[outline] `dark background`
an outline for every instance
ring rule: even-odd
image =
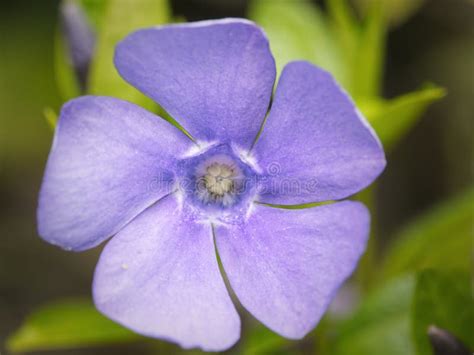
[[[53,133],[41,113],[46,106],[57,108],[61,105],[53,77],[53,41],[57,20],[57,1],[19,0],[2,0],[0,4],[0,353],[7,335],[19,325],[25,316],[39,305],[66,297],[89,296],[92,274],[100,250],[94,250],[81,253],[68,253],[43,242],[38,238],[35,227],[35,214],[37,194]],[[378,237],[384,245],[397,230],[436,203],[461,193],[472,183],[473,151],[474,75],[474,2],[466,0],[434,0],[426,2],[419,12],[402,25],[394,29],[389,36],[385,73],[384,96],[389,98],[415,89],[428,80],[447,88],[448,96],[432,106],[417,126],[388,156],[388,166],[382,177],[378,180]],[[174,13],[192,20],[232,16],[245,16],[246,1],[195,0],[172,1]],[[110,354],[110,349],[97,349],[56,352],[63,354]],[[139,346],[114,348],[112,354],[140,353]]]

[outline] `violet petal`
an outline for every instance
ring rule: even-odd
[[[249,21],[238,19],[224,19],[166,26],[140,30],[131,34],[118,44],[115,55],[115,65],[123,78],[160,104],[172,117],[178,121],[198,140],[219,140],[222,144],[231,141],[245,148],[249,148],[257,133],[267,110],[275,78],[275,66],[268,42],[261,29]]]
[[[185,348],[199,347],[204,350],[215,351],[227,349],[238,340],[240,333],[240,320],[227,291],[218,267],[210,224],[196,223],[186,218],[187,214],[183,212],[176,202],[174,196],[168,196],[144,212],[117,234],[104,248],[95,272],[93,294],[97,308],[106,315],[117,322],[143,335],[165,339],[178,343]]]
[[[262,184],[261,202],[278,204],[296,204],[341,199],[351,195],[369,185],[381,172],[385,166],[385,158],[381,144],[347,95],[338,85],[329,73],[306,62],[292,62],[285,67],[281,76],[270,113],[254,151],[258,162],[265,175]]]
[[[49,157],[40,194],[38,212],[38,233],[47,241],[67,249],[82,250],[94,247],[115,233],[143,210],[168,193],[173,189],[173,171],[177,154],[183,154],[193,143],[180,131],[162,119],[133,104],[115,98],[86,96],[71,101],[64,106],[61,112],[52,148]]]
[[[358,202],[346,201],[307,209],[295,210],[281,209],[260,205],[256,206],[246,225],[236,226],[216,226],[216,242],[223,266],[231,285],[242,305],[260,321],[274,331],[288,338],[299,339],[308,333],[319,321],[341,285],[352,272],[365,248],[369,231],[369,215],[367,209]]]

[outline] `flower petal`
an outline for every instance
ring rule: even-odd
[[[115,233],[139,213],[173,189],[173,178],[172,169],[176,158],[193,144],[183,133],[162,119],[133,104],[113,98],[88,96],[72,100],[63,107],[48,161],[39,199],[38,216],[38,224],[39,234],[47,241],[67,249],[82,250],[93,247]]]
[[[174,118],[178,121],[198,140],[218,140],[222,142],[232,141],[248,149],[255,138],[268,107],[275,78],[275,64],[266,38],[261,29],[249,21],[240,19],[224,19],[144,29],[131,34],[118,44],[115,55],[115,65],[123,78],[160,104]]]
[[[285,337],[298,339],[304,336],[316,325],[343,282],[354,270],[359,259],[365,248],[369,230],[369,214],[361,203],[347,201],[313,208],[297,210],[279,209],[257,204],[247,224],[239,227],[216,226],[216,240],[219,254],[231,285],[243,306],[259,320],[271,329]]]
[[[199,224],[186,219],[186,213],[180,210],[173,196],[168,196],[140,215],[115,236],[106,246],[100,258],[95,274],[93,288],[94,299],[98,309],[110,318],[135,331],[147,336],[161,338],[176,342],[185,348],[198,347],[208,351],[216,351],[223,350],[231,346],[238,340],[240,333],[240,320],[227,291],[218,267],[210,224]]]
[[[339,87],[330,74],[306,62],[292,62],[285,67],[279,82],[272,107],[261,136],[255,145],[255,154],[258,162],[265,175],[262,184],[261,201],[276,204],[296,204],[341,199],[353,194],[367,186],[381,173],[385,166],[384,152],[380,142],[345,92]]]

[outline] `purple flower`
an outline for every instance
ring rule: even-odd
[[[385,167],[384,153],[379,141],[347,95],[328,73],[306,62],[291,62],[282,72],[268,117],[264,123],[275,79],[275,66],[267,40],[260,28],[246,20],[226,19],[144,29],[128,35],[116,48],[115,65],[124,79],[157,102],[185,127],[195,140],[190,139],[173,125],[133,104],[115,98],[87,96],[70,101],[62,108],[40,195],[38,213],[39,234],[47,241],[69,250],[79,251],[95,247],[110,237],[115,236],[104,248],[95,272],[92,294],[97,308],[110,318],[139,333],[176,342],[185,348],[196,347],[215,351],[229,348],[239,339],[240,320],[220,273],[215,251],[217,249],[231,286],[243,306],[270,329],[288,338],[299,339],[315,327],[342,283],[353,271],[365,247],[369,229],[369,214],[359,202],[344,201],[306,209],[284,209],[277,206],[344,199],[369,185]]]

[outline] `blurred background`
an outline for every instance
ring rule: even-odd
[[[81,253],[68,253],[44,242],[37,236],[35,220],[37,197],[53,133],[44,115],[45,108],[57,112],[64,99],[57,84],[55,66],[55,40],[58,30],[59,0],[2,0],[0,4],[0,352],[4,355],[7,337],[21,326],[29,314],[45,304],[64,299],[90,298],[91,278],[101,248]],[[417,89],[429,81],[446,90],[446,96],[433,103],[387,153],[388,165],[373,191],[377,217],[374,233],[377,243],[373,258],[383,263],[385,252],[403,230],[444,203],[467,195],[473,180],[474,57],[474,2],[466,0],[417,0],[418,8],[391,25],[384,46],[385,64],[383,68],[381,95],[387,100]],[[170,4],[173,18],[180,21],[227,17],[248,17],[253,5],[249,1],[189,0],[172,0]],[[80,346],[76,349],[49,350],[45,348],[40,354],[138,354],[179,352],[178,347],[139,341],[116,345],[111,342],[96,347]],[[315,338],[285,345],[277,350],[269,350],[264,353],[327,353],[317,349],[319,340]],[[456,238],[455,228],[446,228],[443,239]],[[472,235],[472,220],[469,214],[463,228]],[[312,1],[324,13],[328,10],[326,2]],[[354,10],[362,17],[364,6],[357,6]],[[273,18],[275,27],[285,19]],[[233,352],[246,353],[240,346]],[[280,2],[295,2],[299,0],[280,0]],[[250,330],[254,321],[248,320]],[[472,250],[470,242],[466,249]]]

